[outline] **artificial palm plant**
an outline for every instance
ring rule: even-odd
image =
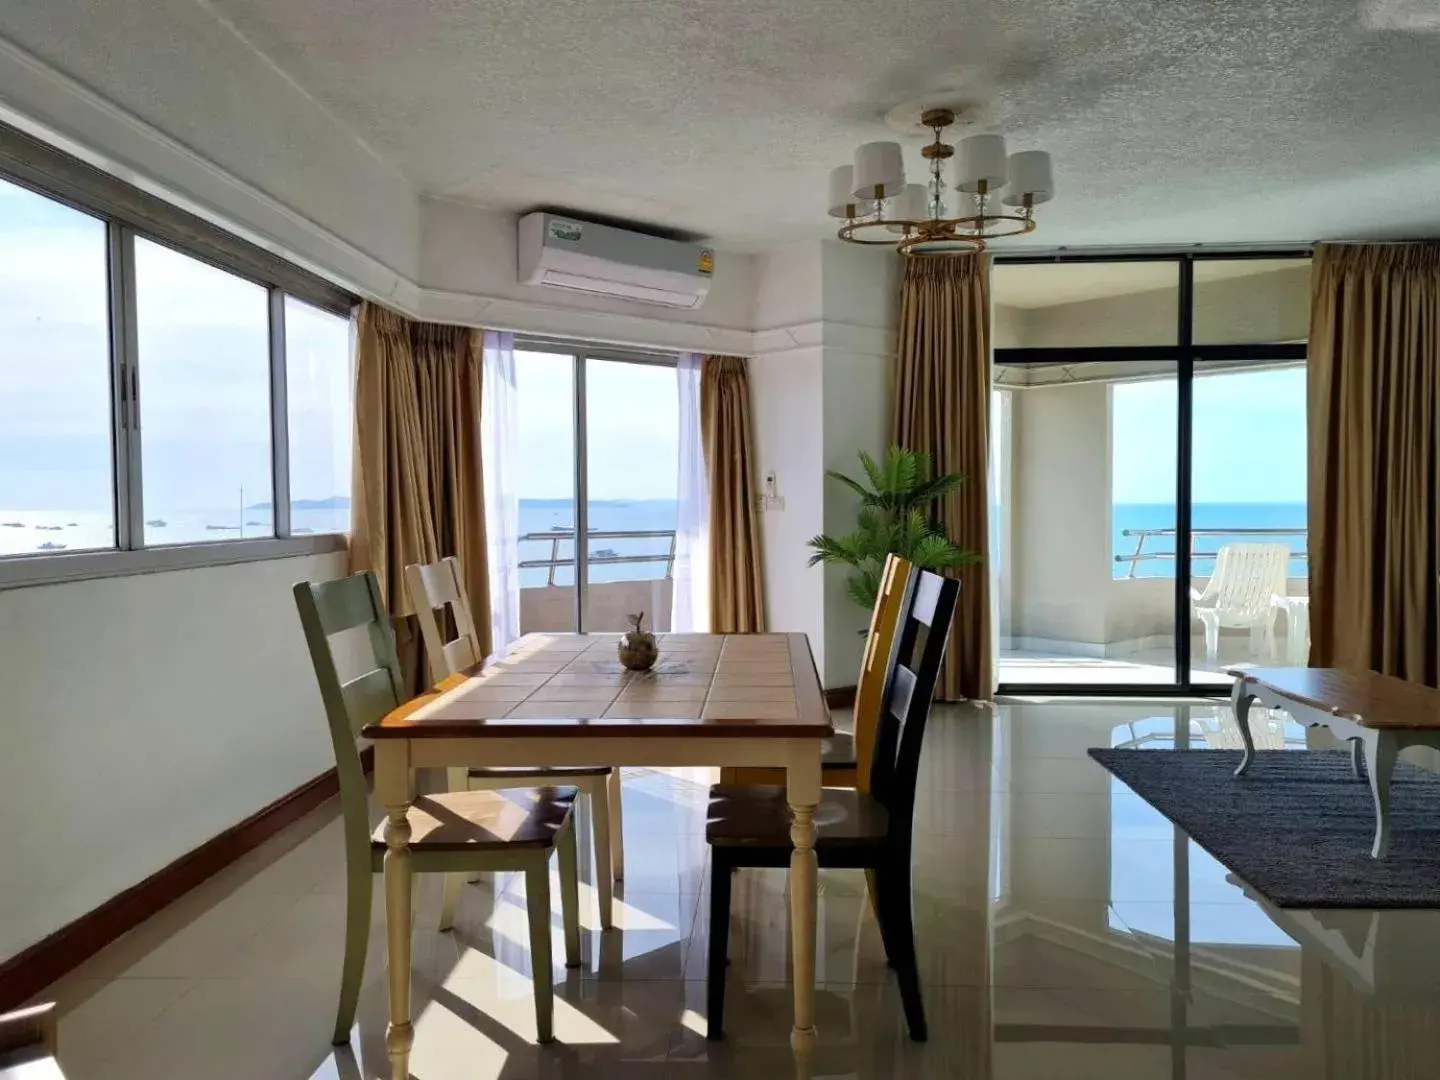
[[[940,570],[981,561],[979,554],[959,547],[945,533],[932,514],[934,505],[965,481],[961,474],[944,474],[931,478],[931,461],[925,454],[892,445],[882,464],[862,449],[858,455],[865,474],[865,484],[833,469],[826,474],[850,488],[861,500],[856,529],[842,536],[817,535],[808,542],[814,550],[808,564],[826,563],[851,567],[846,590],[853,601],[868,610],[875,604],[885,557],[894,552],[921,569]]]

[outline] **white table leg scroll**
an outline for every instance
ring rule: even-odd
[[[414,1036],[410,1015],[412,912],[412,871],[409,844],[411,832],[407,814],[414,797],[413,774],[409,766],[409,744],[403,740],[376,740],[375,795],[387,814],[385,837],[387,849],[384,864],[389,1020],[386,1035],[386,1051],[391,1063],[392,1080],[406,1080],[409,1074],[408,1064]]]
[[[794,994],[794,1023],[791,1040],[796,1059],[796,1076],[802,1080],[808,1080],[817,1037],[814,1022],[816,922],[817,918],[818,861],[814,848],[816,833],[814,818],[821,792],[821,744],[817,739],[795,743],[790,755],[787,779],[787,796],[792,814],[791,838],[794,846],[790,868],[790,888]]]
[[[1238,777],[1245,774],[1253,762],[1254,756],[1253,739],[1249,725],[1249,710],[1254,697],[1253,690],[1248,680],[1239,676],[1235,681],[1232,692],[1232,707],[1244,748],[1241,762],[1233,774]]]

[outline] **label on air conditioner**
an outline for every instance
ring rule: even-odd
[[[698,268],[699,273],[708,275],[713,274],[714,264],[714,255],[712,250],[702,248],[699,253]]]
[[[581,223],[558,219],[550,219],[549,224],[549,234],[552,239],[570,242],[580,241],[583,231],[583,227]]]

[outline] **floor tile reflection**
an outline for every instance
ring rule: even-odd
[[[1440,1074],[1440,912],[1276,912],[1085,754],[1093,746],[1228,748],[1236,736],[1228,708],[1216,702],[1008,701],[994,710],[939,706],[927,734],[914,832],[913,910],[931,1039],[921,1046],[908,1039],[894,979],[860,872],[821,872],[817,948],[818,1077],[1136,1078],[1421,1078]],[[518,1080],[523,1077],[763,1078],[793,1075],[787,877],[782,871],[741,870],[733,883],[725,1040],[705,1039],[710,886],[704,825],[708,770],[632,770],[625,777],[626,880],[616,891],[613,932],[602,932],[592,868],[582,869],[582,965],[565,969],[557,887],[551,893],[557,1043],[536,1045],[524,884],[519,875],[497,875],[466,887],[454,932],[438,933],[439,880],[421,879],[414,933],[416,1042],[411,1071],[416,1080]],[[227,870],[45,992],[61,1003],[62,1062],[80,1080],[205,1076],[209,1080],[373,1080],[385,1076],[384,918],[377,878],[366,985],[349,1046],[329,1047],[344,920],[341,838],[333,804]],[[1315,742],[1279,714],[1267,718],[1275,744],[1299,752]]]

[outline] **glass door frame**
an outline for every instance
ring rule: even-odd
[[[1105,253],[993,256],[993,263],[1006,265],[1140,262],[1177,264],[1178,293],[1176,342],[1172,345],[1138,346],[1022,347],[992,349],[991,365],[1025,366],[1061,363],[1165,361],[1174,364],[1177,384],[1175,561],[1174,616],[1175,681],[1168,683],[997,683],[996,694],[1009,696],[1190,697],[1229,696],[1230,688],[1216,683],[1194,683],[1192,667],[1191,612],[1191,560],[1179,554],[1191,551],[1193,522],[1193,410],[1195,367],[1198,362],[1236,360],[1305,361],[1308,343],[1198,344],[1193,341],[1195,264],[1212,261],[1310,259],[1311,248],[1306,246],[1248,250],[1175,251],[1147,250]]]
[[[601,345],[529,335],[515,335],[514,352],[527,351],[566,355],[571,358],[573,375],[572,410],[573,467],[572,494],[574,505],[575,534],[573,563],[575,572],[574,633],[586,633],[589,620],[589,584],[588,443],[586,381],[587,361],[596,360],[675,368],[680,360],[678,354],[659,351]]]

